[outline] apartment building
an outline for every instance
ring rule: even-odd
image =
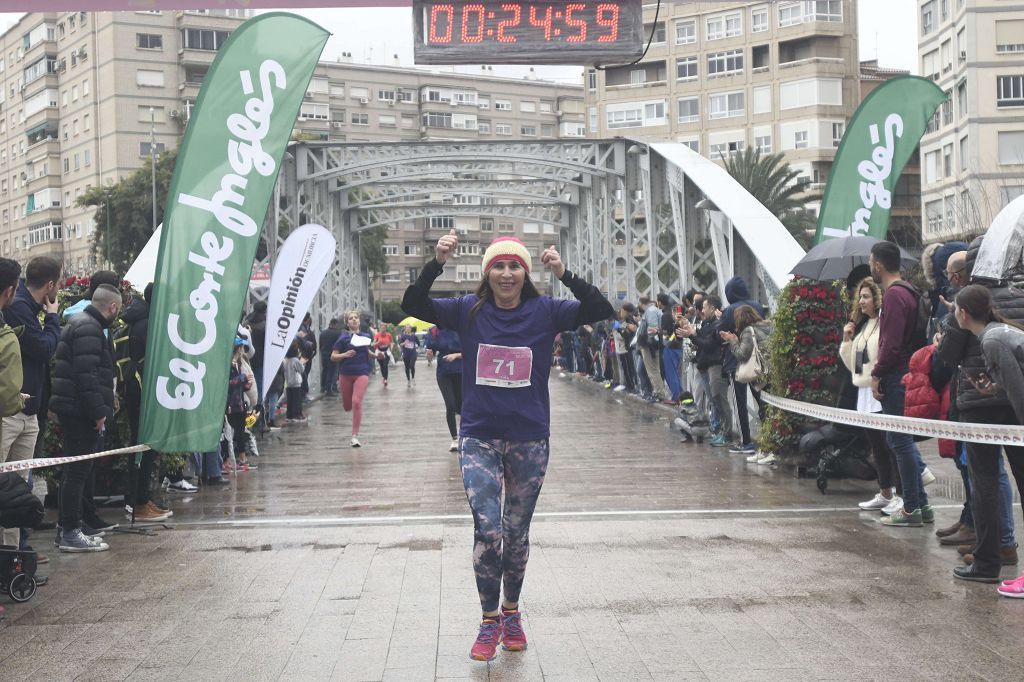
[[[800,181],[822,190],[847,122],[860,101],[855,0],[783,0],[776,2],[662,2],[655,21],[656,4],[645,4],[645,19],[652,44],[640,63],[589,70],[586,76],[587,132],[594,136],[628,136],[646,139],[677,141],[713,160],[753,145],[767,152],[784,152],[787,161],[800,171]]]
[[[151,133],[156,154],[177,145],[183,133],[189,98],[194,101],[195,89],[188,86],[190,73],[208,68],[220,44],[248,15],[248,10],[198,10],[185,12],[160,11],[29,13],[0,37],[0,253],[23,261],[47,252],[63,259],[69,271],[86,272],[98,264],[91,252],[94,209],[76,207],[77,198],[90,187],[110,185],[150,162]]]
[[[919,0],[919,52],[922,76],[933,79],[948,96],[932,119],[921,142],[924,240],[930,242],[973,237],[985,231],[1001,208],[1024,192],[1024,2],[1009,0]]]
[[[248,10],[29,13],[0,37],[0,254],[24,261],[43,252],[63,258],[70,272],[87,272],[105,260],[91,253],[95,209],[76,207],[76,199],[90,187],[110,185],[150,163],[151,132],[156,154],[179,145],[204,79],[219,47],[249,14]],[[294,139],[346,142],[388,142],[450,140],[533,140],[580,139],[586,136],[582,85],[560,85],[539,80],[497,78],[489,68],[470,75],[388,66],[355,64],[349,56],[317,65],[294,129]],[[438,236],[454,226],[463,234],[462,256],[479,255],[495,234],[520,235],[537,255],[556,230],[551,226],[504,219],[464,218],[452,215],[412,220],[389,226],[387,253],[391,268],[377,294],[386,300],[397,298],[416,275]],[[466,257],[437,284],[440,291],[468,291],[480,277],[479,261]],[[478,193],[422,197],[431,203],[482,204],[493,200]]]

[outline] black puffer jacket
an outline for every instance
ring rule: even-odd
[[[961,412],[1009,405],[1004,394],[987,395],[978,391],[966,377],[986,370],[985,363],[978,338],[973,334],[960,328],[954,317],[951,313],[942,322],[943,337],[938,349],[939,357],[950,367],[959,367],[959,381],[957,381],[956,408]],[[991,290],[995,310],[1007,320],[1024,325],[1024,292],[1012,286],[992,286]],[[967,255],[966,268],[968,273],[973,266],[981,241],[981,237],[972,243]]]
[[[42,521],[44,517],[44,511],[42,503],[33,493],[28,483],[16,472],[0,473],[0,523],[6,528],[16,528],[23,527],[36,528]]]
[[[89,305],[80,313],[72,316],[67,322],[62,332],[55,356],[56,361],[50,409],[59,416],[95,421],[105,417],[110,421],[114,413],[114,370],[112,352],[109,341],[104,334],[104,329],[109,328],[109,323],[95,307]]]

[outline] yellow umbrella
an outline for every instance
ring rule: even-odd
[[[415,332],[419,332],[427,330],[435,326],[433,323],[426,322],[413,317],[407,317],[399,323],[399,327],[412,326]]]

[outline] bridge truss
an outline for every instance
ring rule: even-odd
[[[715,164],[679,144],[653,144],[620,138],[605,140],[531,142],[435,142],[356,144],[312,142],[292,143],[286,156],[263,233],[268,252],[263,262],[271,264],[291,229],[307,223],[319,223],[333,232],[338,244],[336,261],[311,310],[316,325],[325,326],[328,319],[347,309],[372,309],[371,279],[360,255],[360,234],[371,227],[431,216],[469,215],[523,220],[554,225],[560,251],[569,268],[595,284],[612,299],[635,301],[640,295],[667,292],[676,297],[693,286],[724,295],[724,283],[735,274],[744,276],[754,296],[770,301],[803,251],[780,223]],[[454,204],[438,199],[446,194],[480,198],[468,204]],[[557,297],[571,294],[558,284],[552,289]]]

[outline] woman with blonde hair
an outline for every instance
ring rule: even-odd
[[[353,310],[345,313],[345,318],[347,330],[341,334],[332,349],[331,360],[340,363],[339,382],[344,410],[353,413],[351,444],[353,448],[362,447],[358,437],[361,422],[363,398],[368,386],[371,367],[370,353],[374,338],[367,332],[361,332],[360,312]]]
[[[853,293],[850,320],[844,328],[844,337],[839,350],[840,358],[851,374],[855,395],[848,397],[842,407],[868,413],[882,413],[882,406],[871,394],[871,374],[879,354],[879,316],[882,298],[882,290],[870,276],[860,280]],[[890,513],[898,509],[902,501],[898,493],[900,484],[895,456],[882,432],[863,428],[863,434],[871,447],[878,476],[879,491],[873,498],[858,505],[863,510]]]

